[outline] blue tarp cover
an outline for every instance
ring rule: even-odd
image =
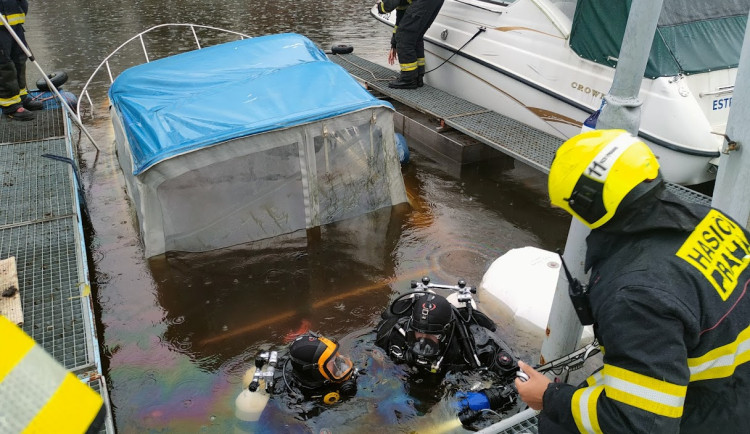
[[[226,43],[176,55],[129,68],[117,77],[108,92],[113,105],[120,114],[131,148],[136,176],[162,160],[242,136],[284,128],[370,107],[391,105],[372,96],[342,68],[334,63],[306,37],[296,34],[278,34]]]

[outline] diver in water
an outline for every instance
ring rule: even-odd
[[[428,278],[423,278],[421,283],[412,282],[412,291],[398,297],[382,315],[382,319],[376,328],[376,345],[384,349],[395,362],[404,363],[421,372],[443,374],[449,371],[491,370],[509,383],[514,379],[517,368],[517,362],[509,347],[494,333],[496,326],[490,318],[475,308],[470,293],[475,289],[466,287],[462,280],[457,287],[430,284]],[[455,305],[443,296],[432,292],[432,288],[446,288],[458,292]]]
[[[338,343],[314,333],[308,333],[297,338],[290,347],[289,356],[282,369],[282,375],[286,390],[293,394],[301,395],[308,399],[319,399],[325,404],[329,405],[334,404],[341,399],[355,396],[357,388],[356,381],[357,373],[350,359],[340,354]],[[291,370],[286,369],[291,365]]]
[[[434,380],[442,382],[445,374],[456,373],[449,377],[450,388],[465,389],[467,380],[478,373],[484,382],[491,382],[491,386],[481,390],[460,391],[456,394],[458,417],[463,426],[474,430],[478,429],[477,424],[487,425],[494,416],[510,409],[516,404],[517,392],[512,386],[517,370],[517,360],[507,345],[495,334],[496,326],[489,317],[477,310],[471,294],[477,291],[460,280],[457,286],[431,284],[426,276],[421,282],[412,282],[412,290],[396,298],[382,315],[382,319],[376,328],[376,345],[384,349],[393,361],[408,365],[414,374],[420,376],[420,384]],[[447,298],[435,293],[433,289],[449,289],[456,292]],[[420,389],[412,385],[409,389]]]
[[[304,419],[317,415],[327,407],[356,394],[358,372],[349,358],[340,354],[337,342],[313,332],[309,332],[296,338],[290,346],[288,355],[279,360],[275,351],[261,353],[255,362],[255,366],[246,373],[245,388],[236,399],[236,418],[245,423],[254,423],[258,421],[271,396],[283,396],[290,407],[298,409]]]

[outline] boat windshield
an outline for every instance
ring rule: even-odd
[[[556,6],[559,10],[571,20],[573,20],[577,2],[576,0],[551,0],[550,2]]]

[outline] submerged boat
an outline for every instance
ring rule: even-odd
[[[233,41],[158,59],[126,69],[114,80],[109,90],[110,112],[115,131],[117,155],[137,218],[147,258],[169,251],[206,251],[279,235],[341,220],[407,201],[395,143],[392,105],[375,98],[307,38],[297,34],[280,34]]]
[[[568,138],[580,131],[585,120],[599,109],[611,86],[632,0],[599,1],[589,0],[445,0],[441,10],[425,37],[426,83],[562,139]],[[714,178],[731,103],[750,0],[723,0],[711,2],[689,2],[691,10],[685,10],[685,2],[665,0],[640,91],[641,111],[640,137],[646,141],[660,160],[664,175],[670,181],[685,185],[698,184]],[[370,14],[392,27],[395,23],[395,14],[380,15],[374,7]]]

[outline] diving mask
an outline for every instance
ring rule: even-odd
[[[325,344],[326,348],[320,357],[318,364],[318,368],[321,375],[326,379],[333,382],[342,382],[348,379],[352,376],[353,368],[353,364],[349,358],[339,354],[338,349],[338,344],[331,341],[323,337],[318,337],[319,341]]]
[[[412,360],[420,365],[431,365],[443,354],[443,347],[444,335],[440,334],[431,334],[410,330],[407,334],[407,341]]]

